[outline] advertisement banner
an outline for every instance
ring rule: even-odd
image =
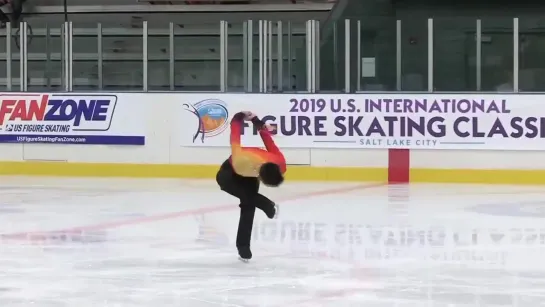
[[[517,150],[545,150],[545,114],[545,95],[454,94],[331,94],[327,95],[313,94],[190,94],[181,98],[179,103],[183,135],[181,146],[229,146],[229,121],[235,113],[246,110],[254,112],[268,123],[274,124],[277,128],[276,142],[280,147],[305,148],[379,148]],[[262,142],[251,124],[246,121],[242,141],[244,145],[262,147]]]
[[[0,93],[0,143],[38,143],[61,144],[110,145],[145,145],[145,125],[137,118],[144,119],[146,115],[144,102],[135,101],[128,96],[109,94],[25,93]]]

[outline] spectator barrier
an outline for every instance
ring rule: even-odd
[[[241,110],[251,110],[277,127],[276,141],[283,150],[289,165],[288,178],[294,180],[378,181],[401,182],[434,182],[536,184],[545,184],[545,163],[541,152],[545,147],[545,118],[541,117],[544,95],[498,94],[407,94],[394,93],[366,94],[238,94],[206,93],[112,93],[86,94],[64,93],[3,93],[0,108],[0,173],[6,175],[46,175],[213,178],[220,163],[229,156],[229,121],[232,115]],[[246,146],[261,146],[261,142],[250,125],[244,129],[243,142]]]

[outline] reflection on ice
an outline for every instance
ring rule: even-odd
[[[5,306],[204,306],[262,307],[301,306],[441,307],[476,306],[545,306],[545,228],[541,218],[492,214],[485,210],[468,210],[482,203],[531,203],[536,212],[540,195],[511,193],[495,196],[483,193],[497,188],[417,186],[406,192],[400,187],[348,192],[282,203],[282,213],[278,220],[268,220],[261,211],[256,214],[252,240],[254,259],[248,264],[237,261],[235,247],[238,206],[224,206],[230,201],[212,184],[185,185],[163,183],[151,186],[136,182],[120,185],[90,180],[84,186],[66,187],[66,182],[37,189],[30,187],[1,187],[12,210],[0,211],[0,305]],[[312,186],[290,188],[282,193],[298,193]]]

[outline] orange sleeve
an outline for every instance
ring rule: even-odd
[[[284,156],[280,150],[276,145],[272,137],[272,135],[268,130],[264,129],[260,129],[259,132],[265,146],[268,152],[272,154],[272,158],[270,162],[273,162],[279,165],[283,174],[285,173],[287,168],[286,165],[285,157]]]
[[[280,153],[280,151],[278,147],[276,145],[269,131],[265,129],[260,129],[259,132],[260,135],[267,150],[268,151],[274,153]]]
[[[265,122],[258,118],[259,117],[255,117],[251,120],[254,125],[258,130],[264,144],[267,150],[268,151],[272,153],[280,153],[280,151],[274,142],[274,141],[271,134],[265,127]]]
[[[241,134],[243,122],[245,114],[241,112],[236,114],[235,114],[230,124],[230,142],[232,150],[236,148],[240,148],[241,146]]]

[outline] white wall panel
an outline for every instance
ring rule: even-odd
[[[311,164],[314,166],[320,166],[343,167],[349,166],[356,167],[388,167],[388,150],[384,149],[362,150],[364,149],[313,149],[311,152]]]
[[[411,168],[459,169],[545,169],[545,159],[543,159],[543,152],[537,151],[492,151],[436,150],[411,150],[411,156],[410,158]]]
[[[23,159],[23,144],[0,144],[0,160],[7,161],[22,161]]]

